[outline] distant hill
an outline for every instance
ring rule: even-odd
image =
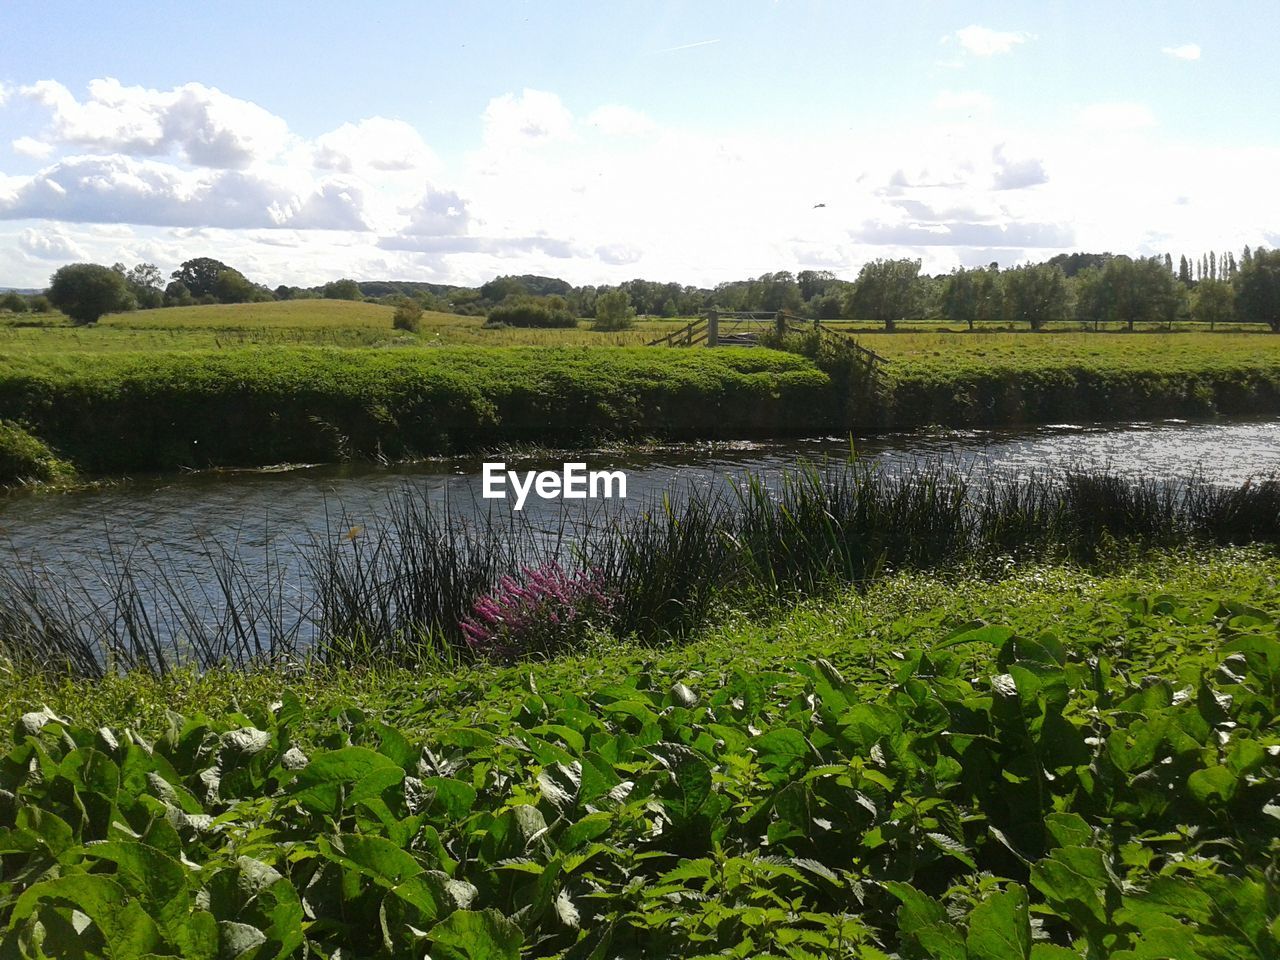
[[[22,295],[36,295],[44,293],[44,288],[19,288],[0,286],[0,294],[12,292]]]

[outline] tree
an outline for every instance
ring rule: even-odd
[[[29,303],[30,311],[38,313],[48,313],[52,311],[52,305],[47,296],[40,294],[30,298]]]
[[[135,302],[123,277],[111,268],[99,264],[77,263],[59,268],[52,276],[48,293],[50,301],[78,324],[95,323],[103,314],[133,309]]]
[[[845,311],[852,317],[884,323],[887,330],[892,331],[897,321],[905,319],[916,311],[919,274],[922,261],[904,259],[892,260],[878,259],[863,266],[848,298]]]
[[[611,331],[627,329],[633,324],[636,312],[632,307],[627,292],[621,288],[601,293],[597,298],[595,304],[595,319],[591,328],[601,331]]]
[[[248,302],[254,299],[256,291],[254,285],[247,280],[240,272],[233,269],[226,269],[220,273],[215,281],[212,292],[219,302],[226,304]]]
[[[190,306],[194,301],[191,291],[184,283],[178,280],[173,280],[166,286],[163,296],[163,305],[168,306]]]
[[[355,301],[363,299],[359,285],[354,279],[344,278],[324,284],[323,297],[329,299]]]
[[[1246,321],[1266,321],[1274,332],[1280,332],[1280,250],[1270,251],[1259,247],[1241,269],[1239,275],[1239,285],[1236,297],[1237,316]]]
[[[1228,322],[1233,318],[1235,293],[1231,285],[1221,280],[1209,280],[1197,285],[1191,296],[1191,316],[1196,322],[1209,322],[1211,330],[1219,322]]]
[[[123,263],[115,263],[112,268],[124,278],[140,309],[150,309],[160,307],[164,299],[162,291],[163,276],[158,268],[153,264],[143,262],[127,270]]]
[[[1181,255],[1178,272],[1178,280],[1186,287],[1192,286],[1192,282],[1191,267],[1185,255]]]
[[[205,257],[188,260],[181,264],[179,268],[171,274],[171,279],[179,281],[187,287],[194,299],[208,295],[214,295],[214,287],[220,274],[233,268],[217,260]]]
[[[1068,313],[1066,276],[1059,266],[1047,264],[1034,264],[1011,269],[1003,272],[1003,283],[1005,315],[1010,321],[1027,323],[1032,330],[1040,330],[1048,320],[1065,318]]]
[[[28,304],[25,298],[15,291],[8,291],[0,300],[0,309],[7,310],[14,313],[25,313],[28,309]]]

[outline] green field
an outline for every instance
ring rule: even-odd
[[[685,321],[641,321],[634,330],[611,334],[589,331],[486,328],[481,318],[427,313],[417,336],[392,330],[390,307],[345,301],[305,301],[171,308],[112,315],[92,327],[75,327],[58,317],[0,321],[0,482],[67,476],[60,460],[88,473],[426,455],[516,443],[561,446],[610,440],[703,439],[809,435],[947,425],[1021,424],[1172,416],[1263,415],[1280,411],[1280,337],[1256,333],[1011,333],[857,332],[857,340],[889,360],[874,383],[851,382],[838,366],[757,349],[628,349],[678,327]],[[20,432],[45,445],[39,456]]]
[[[0,673],[0,705],[13,734],[0,765],[0,949],[5,955],[252,956],[471,957],[701,956],[1019,960],[1277,957],[1280,947],[1274,874],[1280,839],[1275,787],[1280,774],[1280,564],[1268,553],[1207,551],[1155,557],[1124,573],[1032,566],[1003,581],[906,575],[756,624],[728,624],[679,649],[642,649],[611,640],[588,652],[515,668],[475,667],[428,675],[405,671],[127,676],[88,686]]]
[[[580,321],[577,329],[486,328],[484,318],[432,312],[423,313],[419,334],[409,335],[392,328],[393,308],[371,303],[331,300],[304,300],[260,303],[174,307],[109,315],[93,326],[77,327],[60,315],[0,315],[0,352],[35,354],[236,348],[255,345],[408,346],[472,345],[477,346],[639,346],[686,324],[688,320],[640,320],[632,330],[616,333],[592,332],[587,321]]]

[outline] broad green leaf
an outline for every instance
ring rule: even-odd
[[[523,937],[518,927],[495,910],[487,909],[479,912],[459,910],[431,928],[428,934],[433,944],[431,954],[434,960],[519,960]]]
[[[348,802],[359,799],[362,794],[375,795],[387,787],[401,782],[405,776],[403,768],[386,756],[363,747],[351,746],[313,756],[306,766],[298,773],[290,792],[301,805],[315,813],[333,813],[344,793]]]
[[[966,946],[970,960],[1029,960],[1032,942],[1027,892],[1020,884],[1014,884],[982,901],[969,915]]]

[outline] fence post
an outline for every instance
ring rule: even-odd
[[[718,324],[719,316],[717,310],[713,309],[707,312],[707,347],[714,347],[718,346]]]

